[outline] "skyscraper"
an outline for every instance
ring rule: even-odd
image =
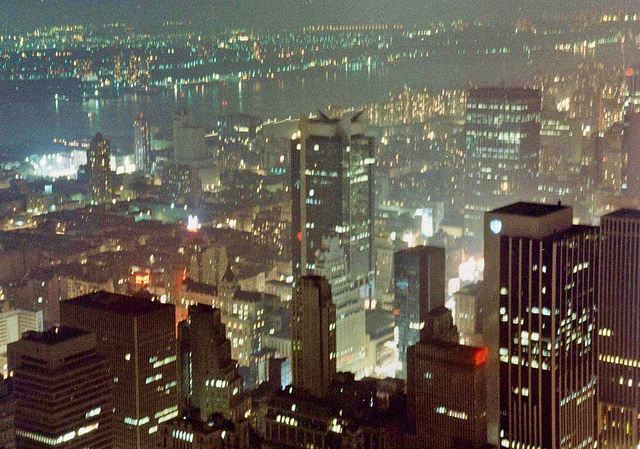
[[[572,227],[573,211],[570,207],[527,203],[518,203],[485,214],[484,245],[485,268],[480,307],[483,311],[480,318],[483,331],[483,340],[489,351],[487,383],[488,427],[489,444],[498,445],[500,402],[499,393],[500,389],[499,376],[500,325],[501,321],[500,308],[500,285],[501,259],[500,244],[502,236],[509,236],[530,235],[542,237],[556,231],[563,231]]]
[[[596,343],[597,274],[599,246],[597,228],[572,225],[572,208],[529,203],[516,203],[486,214],[485,275],[486,301],[497,301],[498,313],[494,315],[493,304],[485,303],[487,319],[499,321],[499,388],[488,392],[500,391],[499,438],[502,447],[589,448],[597,447]]]
[[[175,333],[175,306],[148,300],[103,292],[98,292],[61,302],[61,320],[64,325],[95,332],[98,343],[98,352],[106,357],[111,364],[114,389],[114,448],[144,449],[155,446],[158,442],[157,425],[178,416],[177,377],[177,357]]]
[[[406,378],[406,359],[407,349],[419,341],[429,312],[437,307],[444,307],[445,295],[445,248],[419,246],[396,252],[394,258],[394,275],[395,295],[394,304],[395,326],[395,333],[397,337],[397,350],[400,366],[396,377]]]
[[[323,398],[331,392],[331,384],[336,372],[336,309],[331,297],[331,287],[327,280],[318,276],[310,275],[301,277],[296,286],[292,306],[292,374],[293,386],[301,389],[316,397]]]
[[[57,327],[44,332],[31,331],[24,334],[22,340],[9,344],[9,364],[14,378],[15,424],[18,447],[31,448],[49,447],[109,449],[113,447],[112,426],[113,422],[112,403],[113,377],[107,360],[97,353],[95,335],[81,330],[64,327]]]
[[[143,114],[141,113],[134,122],[134,136],[135,144],[134,151],[136,170],[148,175],[151,173],[151,135],[148,121],[145,119]]]
[[[540,147],[541,95],[539,90],[520,88],[487,87],[470,89],[468,93],[465,128],[466,140],[466,174],[465,231],[470,235],[481,235],[484,212],[506,204],[517,198],[529,197],[532,187],[538,188],[535,182],[538,175],[539,151]]]
[[[325,275],[336,289],[332,295],[338,311],[338,323],[344,318],[352,321],[340,327],[337,337],[340,353],[338,361],[339,369],[352,370],[359,376],[364,370],[364,356],[359,343],[366,338],[363,314],[358,315],[353,309],[364,309],[363,299],[371,297],[373,293],[374,267],[373,234],[373,174],[375,159],[374,139],[365,135],[366,127],[361,113],[354,115],[345,114],[342,118],[330,118],[322,114],[315,118],[302,118],[297,132],[293,135],[291,145],[292,177],[292,240],[293,272],[296,280],[305,274]],[[341,263],[344,276],[335,276],[320,268]],[[344,255],[340,261],[335,257],[341,250]],[[317,257],[326,257],[319,265]]]
[[[230,342],[226,337],[225,325],[221,322],[221,311],[204,304],[197,304],[189,307],[189,319],[179,324],[179,345],[181,400],[189,403],[187,408],[199,410],[201,419],[205,420],[217,413],[227,414],[242,390],[243,379],[238,373],[237,362],[231,358],[231,347]]]
[[[347,257],[347,271],[352,274],[358,287],[363,287],[363,295],[370,295],[374,268],[373,257],[373,172],[375,161],[374,138],[365,136],[366,127],[361,112],[352,117],[347,114],[340,119],[332,119],[322,115],[314,119],[301,118],[299,131],[293,136],[291,149],[292,171],[293,264],[294,276],[313,274],[316,267],[315,254],[322,245],[322,238],[329,235],[338,235]]]
[[[637,447],[640,442],[640,396],[637,389],[640,384],[640,330],[638,326],[640,310],[640,285],[638,281],[640,273],[640,211],[623,209],[602,217],[601,222],[602,249],[601,254],[599,313],[599,385],[601,428],[601,444],[606,448],[618,448]]]
[[[90,188],[92,201],[98,203],[111,201],[112,197],[112,188],[110,158],[110,143],[98,132],[91,142],[87,155]]]
[[[322,246],[316,253],[316,273],[328,280],[331,286],[333,302],[336,307],[336,324],[337,358],[336,363],[338,370],[353,372],[358,378],[366,374],[366,347],[367,343],[366,328],[366,315],[362,301],[359,296],[359,291],[353,287],[353,278],[347,270],[346,254],[337,236],[327,236],[322,239]]]
[[[173,133],[174,159],[176,164],[186,164],[192,166],[198,162],[208,158],[205,142],[205,133],[204,128],[195,125],[193,111],[181,107],[174,112],[173,123]]]
[[[427,339],[409,347],[407,357],[407,386],[408,412],[413,435],[409,438],[411,448],[447,449],[452,448],[480,448],[485,447],[487,437],[486,372],[487,348],[476,348],[449,342]]]

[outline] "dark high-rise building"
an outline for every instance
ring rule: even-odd
[[[411,448],[451,449],[456,448],[485,448],[487,436],[486,381],[487,348],[476,348],[449,342],[428,339],[419,342],[409,348],[407,356],[407,391],[409,423],[412,430],[409,440]]]
[[[221,320],[221,311],[204,304],[197,304],[189,307],[189,320],[179,323],[179,343],[181,401],[186,403],[185,409],[199,410],[201,419],[205,420],[217,413],[227,414],[242,391],[243,383],[242,377],[238,373],[237,362],[231,358],[231,347],[230,342],[226,337],[226,329]]]
[[[300,129],[294,136],[291,143],[292,177],[292,188],[293,268],[295,277],[316,273],[316,251],[321,248],[323,237],[337,235],[345,251],[347,263],[347,271],[353,276],[355,284],[365,289],[364,295],[370,295],[373,282],[374,263],[373,256],[373,172],[375,160],[374,138],[365,136],[366,126],[360,113],[352,117],[346,114],[342,119],[331,119],[323,115],[313,119],[301,118]]]
[[[110,143],[98,132],[90,144],[87,156],[88,169],[90,188],[92,201],[97,203],[111,201],[112,197],[112,186],[110,160]]]
[[[99,353],[105,356],[111,364],[114,389],[114,448],[144,449],[157,446],[158,440],[158,425],[178,416],[176,331],[174,306],[148,300],[103,292],[98,292],[61,302],[61,320],[64,325],[91,331],[96,334]]]
[[[136,170],[142,172],[146,175],[150,175],[152,166],[151,155],[151,136],[149,124],[148,122],[141,113],[134,122],[134,153]]]
[[[33,331],[25,333],[22,339],[8,346],[9,368],[13,371],[15,407],[15,431],[18,448],[43,448],[48,447],[109,449],[113,447],[113,437],[112,433],[113,417],[112,407],[113,377],[108,361],[97,352],[95,335],[81,330],[65,327],[56,327],[42,333]]]
[[[485,303],[489,320],[499,319],[499,389],[500,409],[499,438],[501,447],[592,448],[597,447],[596,346],[596,315],[598,287],[597,279],[599,240],[596,228],[572,225],[572,208],[529,203],[517,203],[486,213],[485,274],[486,301],[497,302],[498,312],[494,317],[493,304]],[[494,331],[495,323],[484,328]]]
[[[295,288],[292,307],[291,323],[292,331],[292,376],[293,386],[307,392],[316,397],[323,398],[331,392],[331,384],[336,372],[336,308],[332,301],[331,286],[325,278],[311,275],[301,277]]]
[[[416,247],[396,252],[394,258],[394,278],[395,290],[394,309],[397,344],[398,360],[401,365],[396,377],[406,378],[406,359],[407,349],[419,341],[429,312],[437,307],[444,307],[445,297],[445,248],[421,246]]]
[[[601,445],[606,448],[626,448],[637,447],[640,442],[640,396],[638,390],[640,383],[640,331],[638,324],[640,317],[640,238],[640,211],[624,209],[602,217],[601,222],[602,245],[600,266],[599,321],[598,339],[600,415],[601,419]]]
[[[374,280],[373,210],[375,150],[374,139],[365,135],[366,127],[361,112],[355,115],[345,114],[341,119],[329,118],[322,114],[317,119],[302,118],[297,132],[293,135],[291,143],[292,179],[292,247],[293,273],[296,280],[302,275],[315,274],[327,278],[332,287],[333,300],[337,309],[337,369],[352,371],[359,377],[364,374],[366,367],[365,353],[366,337],[364,299],[372,297]]]
[[[466,140],[466,176],[465,231],[470,235],[481,235],[484,212],[508,203],[517,198],[530,197],[532,192],[537,190],[536,180],[538,175],[539,155],[540,147],[541,95],[539,89],[488,87],[471,89],[468,93],[465,128]]]

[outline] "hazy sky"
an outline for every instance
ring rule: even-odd
[[[179,20],[204,19],[221,28],[228,26],[263,27],[288,27],[316,23],[347,23],[368,21],[418,23],[455,17],[472,18],[488,14],[508,17],[525,16],[536,17],[560,14],[575,14],[626,6],[630,3],[636,10],[640,4],[640,0],[0,0],[0,27],[36,26],[41,24],[125,20],[129,22],[152,23],[167,19]]]

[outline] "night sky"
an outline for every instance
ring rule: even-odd
[[[572,15],[630,6],[635,10],[640,8],[640,0],[45,0],[0,0],[0,27],[7,29],[64,23],[125,21],[142,25],[147,25],[166,20],[194,20],[206,23],[216,28],[235,27],[296,27],[311,23],[397,22],[410,23],[422,23],[459,17],[467,19],[490,15],[511,18],[525,16],[536,18],[543,16],[552,17],[558,14]]]

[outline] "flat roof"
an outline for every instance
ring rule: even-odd
[[[624,208],[603,216],[602,218],[614,218],[635,219],[640,219],[640,210]]]
[[[484,347],[475,347],[463,345],[456,343],[443,341],[435,339],[426,339],[420,341],[414,345],[416,353],[419,356],[445,363],[470,365],[478,367],[482,366],[486,363],[488,354],[488,348]]]
[[[186,289],[186,290],[191,292],[203,294],[207,294],[213,296],[218,296],[218,287],[213,285],[208,284],[194,281],[193,279],[187,278],[182,284]]]
[[[107,311],[122,315],[145,315],[166,308],[172,308],[172,305],[135,297],[106,292],[104,291],[97,292],[63,301],[71,303],[78,306]]]
[[[554,213],[564,209],[568,209],[570,207],[558,204],[554,205],[550,204],[523,202],[517,202],[491,211],[491,213],[497,213],[522,216],[539,217]]]
[[[496,99],[541,99],[541,93],[539,89],[520,87],[498,87],[494,86],[492,87],[480,87],[469,89],[469,98],[480,98],[487,99],[491,98]]]
[[[48,345],[53,345],[72,340],[90,333],[86,331],[70,327],[62,326],[54,327],[44,332],[30,331],[23,334],[22,339],[23,340],[36,343],[40,343]]]

